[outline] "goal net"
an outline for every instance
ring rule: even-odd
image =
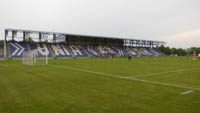
[[[34,64],[33,56],[32,52],[29,52],[25,51],[27,52],[23,52],[23,57],[22,62],[23,64],[32,65]]]
[[[30,52],[24,52],[23,55],[23,64],[33,65],[37,65],[35,64],[40,65],[47,65],[48,63],[48,56],[49,52],[47,48],[41,48],[39,49],[35,49]]]

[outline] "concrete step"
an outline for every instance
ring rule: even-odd
[[[52,46],[51,48],[50,44],[46,44],[49,50],[52,55],[52,57],[54,57],[55,59],[56,56],[54,52],[53,51]]]

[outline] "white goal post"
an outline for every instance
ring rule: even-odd
[[[23,56],[22,63],[24,64],[33,65],[37,64],[42,65],[47,65],[48,63],[48,56],[49,52],[47,48],[38,48],[40,49],[35,49],[29,52],[23,52]]]
[[[26,52],[28,51],[24,52],[23,51],[22,64],[33,65],[34,63],[33,56],[32,52]]]

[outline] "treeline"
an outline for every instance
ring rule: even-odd
[[[194,53],[198,54],[199,52],[200,54],[200,46],[199,48],[195,47],[187,48],[189,49],[175,48],[166,47],[162,45],[158,47],[157,48],[157,49],[165,54],[169,55],[176,54],[180,56],[190,55]]]

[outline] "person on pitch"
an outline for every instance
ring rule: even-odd
[[[131,61],[132,57],[132,55],[130,54],[128,54],[128,61]]]
[[[198,55],[199,61],[200,59],[200,52]]]
[[[158,54],[155,54],[154,56],[154,60],[157,60],[158,58]]]
[[[175,55],[176,59],[178,59],[178,55],[176,53]]]

